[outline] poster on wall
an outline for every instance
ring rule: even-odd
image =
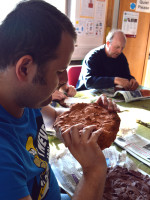
[[[70,13],[74,13],[75,12],[75,15],[72,15],[72,21],[75,27],[77,35],[77,39],[74,52],[72,56],[72,60],[82,60],[85,56],[90,50],[99,46],[103,43],[105,27],[106,8],[107,2],[109,0],[77,0],[71,2],[75,2],[75,6],[71,6],[72,9]],[[75,11],[74,10],[75,7]]]
[[[79,37],[79,35],[82,36],[91,36],[95,37],[98,36],[102,36],[103,34],[103,25],[104,27],[103,21],[99,20],[87,19],[89,20],[85,19],[87,20],[83,19],[79,19],[77,20],[76,21],[76,31],[78,35]]]
[[[136,7],[136,11],[141,12],[143,12],[150,13],[150,0],[137,0]]]
[[[80,12],[80,17],[90,18],[94,18],[94,5],[95,5],[93,1],[95,0],[89,0],[91,1],[87,0],[81,0],[80,5],[81,5]]]
[[[122,26],[122,30],[125,34],[127,37],[136,37],[138,25],[139,13],[133,12],[124,11],[123,16]]]
[[[103,0],[96,0],[95,5],[95,18],[98,19],[105,19],[105,1]]]
[[[105,18],[105,0],[80,0],[80,13],[79,17],[76,21],[76,26],[75,24],[77,34],[81,36],[81,35],[87,37],[91,36],[94,37],[98,37],[103,35]]]

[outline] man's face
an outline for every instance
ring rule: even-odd
[[[70,62],[71,57],[74,49],[74,41],[72,37],[68,34],[63,32],[61,41],[59,46],[57,50],[56,51],[57,58],[48,62],[43,66],[45,70],[45,72],[43,75],[44,84],[41,84],[39,80],[39,82],[35,82],[33,81],[37,75],[37,74],[34,75],[32,81],[22,92],[22,97],[26,95],[26,99],[23,104],[26,104],[23,106],[35,108],[41,107],[47,105],[51,102],[52,98],[51,96],[54,91],[61,85],[67,82],[68,78],[67,77],[67,73],[66,69]],[[36,73],[38,69],[39,68],[37,68]]]
[[[109,42],[106,43],[107,48],[106,52],[107,56],[113,58],[117,58],[122,52],[125,46],[126,42],[123,36],[119,34],[116,34],[116,36],[115,34],[111,43]]]

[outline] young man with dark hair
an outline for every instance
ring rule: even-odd
[[[31,0],[22,2],[9,14],[0,26],[0,150],[1,154],[0,165],[0,199],[7,200],[14,200],[18,199],[23,200],[37,200],[41,199],[48,200],[58,200],[62,199],[57,182],[49,163],[49,144],[44,123],[45,121],[51,126],[60,112],[47,105],[52,101],[52,93],[61,85],[67,83],[67,74],[66,67],[69,63],[73,52],[76,35],[74,28],[68,18],[54,7],[46,2],[39,0]],[[103,130],[94,131],[95,127],[91,125],[82,130],[83,134],[79,135],[79,131],[83,128],[81,124],[77,124],[62,134],[65,144],[73,155],[81,164],[83,171],[83,175],[77,187],[74,195],[71,199],[78,200],[98,200],[102,198],[106,174],[106,164],[104,156],[96,141]],[[112,111],[117,109],[116,105],[108,101],[103,95],[97,102]]]

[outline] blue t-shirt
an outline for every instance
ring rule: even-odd
[[[49,144],[47,135],[41,114],[40,109],[33,109],[25,108],[23,116],[20,118],[16,118],[11,115],[0,105],[0,199],[7,200],[16,200],[22,198],[26,196],[31,195],[32,199],[35,200],[43,199],[46,200],[60,200],[60,193],[57,181],[49,164]]]

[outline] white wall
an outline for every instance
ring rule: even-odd
[[[120,0],[115,0],[114,5],[114,10],[113,17],[112,28],[117,29],[117,25],[118,21],[119,10]]]
[[[0,3],[0,25],[3,20],[4,20],[8,13],[12,11],[16,6],[16,4],[20,1],[18,0],[3,0],[5,1],[1,0]]]

